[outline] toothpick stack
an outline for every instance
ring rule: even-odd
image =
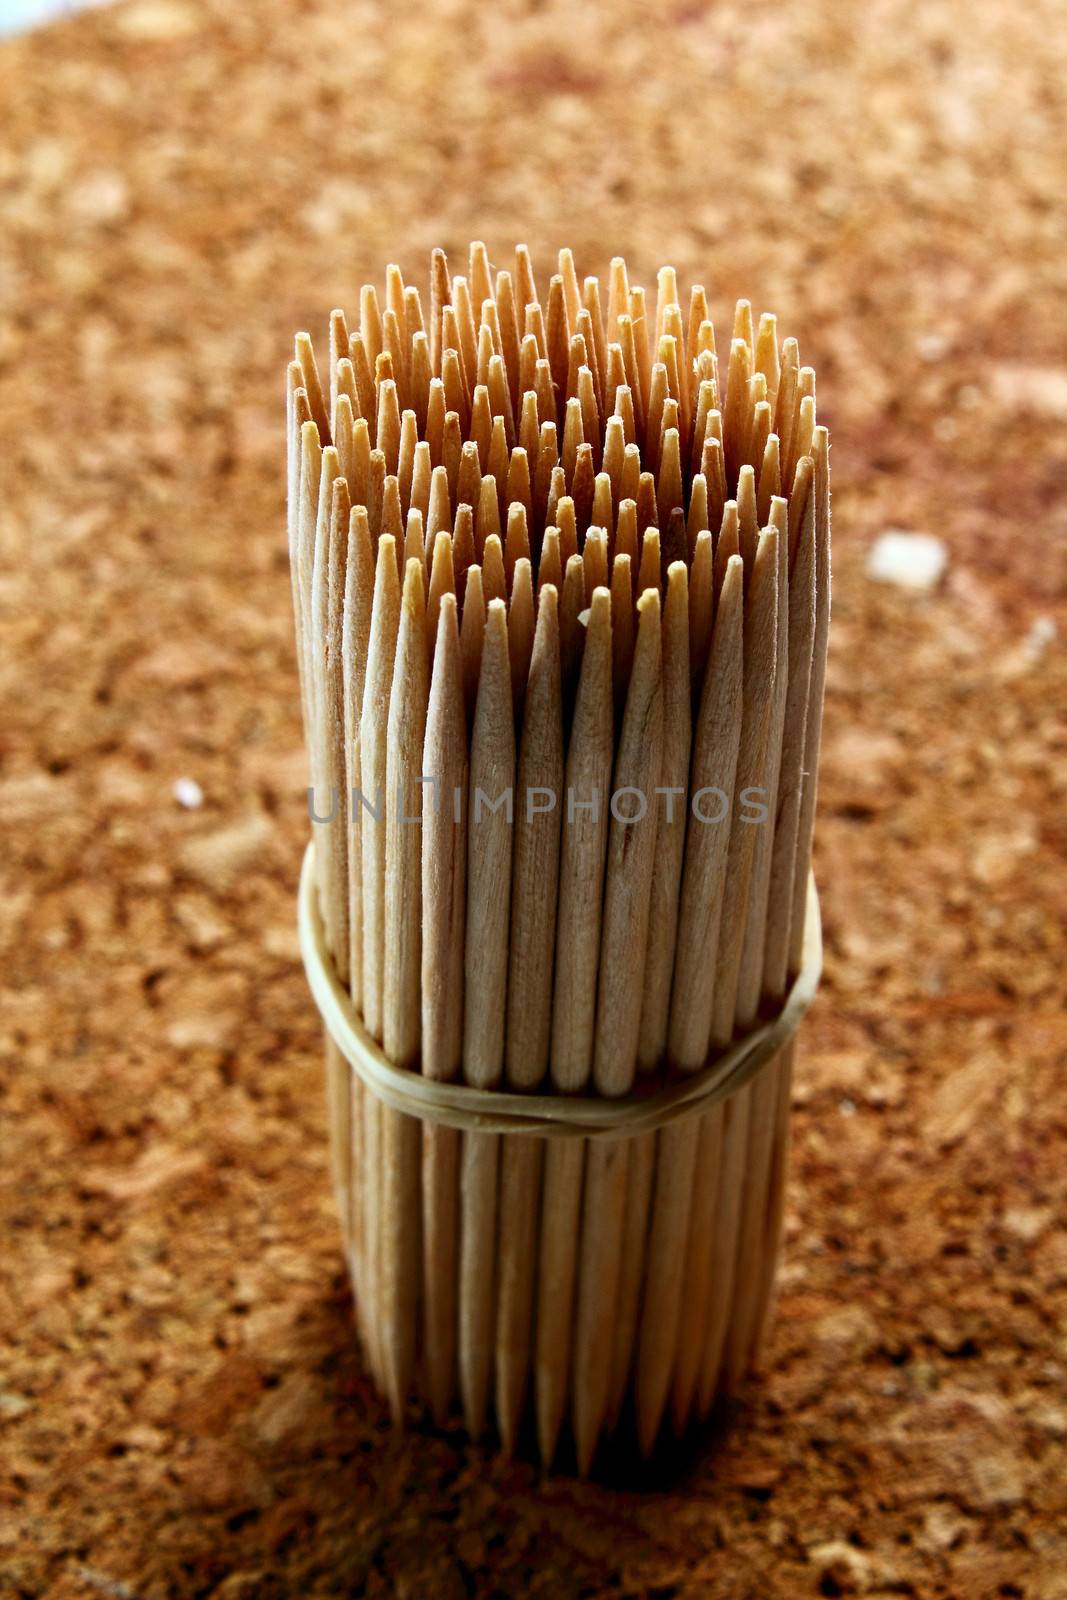
[[[360,295],[358,327],[333,312],[324,375],[304,333],[288,370],[289,535],[300,682],[314,809],[316,901],[329,957],[366,1032],[390,1063],[441,1083],[569,1097],[622,1097],[692,1074],[778,1009],[802,963],[829,611],[828,435],[816,422],[814,373],[769,315],[738,302],[724,377],[703,287],[683,298],[668,266],[649,298],[614,258],[606,282],[578,277],[570,250],[541,286],[525,246],[499,271],[476,242],[462,277],[434,250],[427,307],[396,266]],[[580,1471],[626,1412],[648,1451],[667,1417],[679,1431],[749,1369],[769,1310],[783,1204],[792,1043],[727,1100],[631,1138],[536,1138],[418,1121],[383,1104],[327,1038],[333,1161],[366,1361],[398,1418],[416,1390],[442,1422],[457,1402],[474,1436],[493,1411],[503,1448],[513,1449],[529,1404],[546,1465],[568,1422]]]

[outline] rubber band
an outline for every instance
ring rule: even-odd
[[[619,1138],[655,1131],[683,1117],[704,1112],[740,1089],[789,1042],[814,998],[822,969],[821,917],[814,875],[808,877],[802,965],[776,1018],[758,1026],[698,1071],[670,1083],[615,1098],[553,1094],[520,1094],[501,1089],[481,1089],[458,1082],[441,1082],[390,1063],[361,1023],[335,971],[325,940],[314,880],[314,843],[309,842],[304,859],[299,889],[298,922],[301,953],[311,991],[331,1039],[367,1088],[392,1109],[423,1121],[486,1134],[522,1134],[546,1137]]]

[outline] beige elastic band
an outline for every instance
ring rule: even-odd
[[[313,843],[308,843],[299,889],[299,932],[301,952],[311,991],[331,1038],[365,1085],[384,1103],[415,1118],[461,1129],[496,1134],[519,1133],[552,1137],[608,1138],[630,1136],[658,1129],[682,1117],[709,1109],[747,1083],[790,1039],[815,996],[822,965],[821,919],[814,876],[809,876],[803,949],[803,964],[776,1019],[758,1027],[699,1071],[665,1087],[617,1098],[521,1094],[432,1080],[390,1063],[361,1024],[336,974],[326,946],[314,882]]]

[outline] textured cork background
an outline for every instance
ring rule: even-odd
[[[345,4],[338,0],[130,0],[0,46],[0,522],[2,641],[0,1136],[0,1594],[53,1600],[369,1596],[942,1597],[1067,1597],[1067,1268],[1064,1080],[1067,846],[1067,360],[1067,29],[1054,0],[697,2]],[[529,1457],[505,1465],[455,1432],[393,1432],[356,1353],[327,1169],[319,1030],[298,963],[292,904],[306,822],[283,525],[283,370],[294,328],[315,330],[390,258],[416,276],[435,242],[458,254],[473,233],[498,256],[524,238],[545,272],[561,242],[592,272],[620,249],[646,284],[663,259],[708,286],[722,336],[738,292],[775,311],[818,371],[820,413],[834,439],[835,599],[818,856],[827,938],[826,983],[805,1031],[780,1312],[760,1376],[709,1432],[641,1470],[624,1449],[602,1459],[598,1482],[541,1481]],[[876,585],[864,573],[869,543],[889,526],[938,534],[950,551],[944,584],[928,596]],[[185,776],[203,787],[203,807],[183,810],[172,789]]]

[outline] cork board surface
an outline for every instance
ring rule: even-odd
[[[342,4],[340,0],[129,0],[0,47],[0,608],[2,614],[0,1223],[0,1594],[74,1597],[551,1596],[1067,1596],[1064,1103],[1067,813],[1065,218],[1067,35],[1053,0],[739,4]],[[567,242],[587,272],[621,249],[641,282],[664,260],[707,284],[722,336],[737,293],[774,310],[819,373],[819,412],[834,439],[835,599],[818,853],[827,946],[826,982],[803,1041],[781,1306],[762,1374],[708,1433],[640,1470],[624,1451],[603,1460],[599,1482],[550,1479],[424,1426],[393,1432],[357,1357],[327,1170],[320,1038],[297,958],[292,906],[306,821],[283,524],[283,368],[294,328],[314,330],[390,258],[415,276],[435,242],[457,254],[473,234],[499,255],[524,238],[542,266]],[[905,593],[865,576],[868,545],[887,526],[938,534],[950,558],[935,594]],[[184,776],[206,796],[192,811],[172,796]]]

